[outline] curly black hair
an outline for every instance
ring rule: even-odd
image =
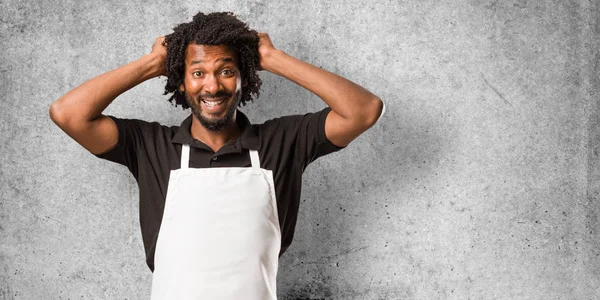
[[[179,89],[180,85],[184,82],[185,58],[186,49],[189,44],[210,45],[226,45],[238,55],[238,65],[244,85],[241,92],[240,107],[251,101],[253,96],[258,97],[262,82],[258,75],[259,66],[258,35],[256,31],[248,28],[247,24],[241,21],[231,12],[218,12],[207,14],[200,12],[193,17],[192,22],[179,24],[174,28],[174,32],[165,37],[167,52],[166,62],[167,78],[164,95],[173,93],[168,100],[176,106],[180,105],[185,109],[189,108],[185,96]]]

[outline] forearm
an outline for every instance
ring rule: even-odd
[[[290,80],[314,93],[322,99],[332,110],[345,119],[358,119],[363,120],[368,119],[374,123],[381,112],[381,102],[378,97],[362,87],[342,77],[297,59],[288,55],[282,51],[276,50],[271,53],[265,65],[266,70]]]
[[[160,73],[159,59],[154,55],[148,54],[143,56],[139,59],[91,79],[70,91],[52,104],[50,111],[51,117],[57,124],[67,126],[72,123],[81,123],[90,122],[97,118],[108,105],[117,97],[121,94],[148,79],[158,76]]]

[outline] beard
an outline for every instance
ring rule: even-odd
[[[193,113],[199,121],[203,127],[210,131],[215,132],[221,131],[234,121],[234,116],[241,97],[241,90],[234,94],[234,98],[232,103],[227,108],[226,114],[222,117],[217,119],[210,119],[205,117],[202,113],[202,109],[201,104],[202,98],[221,97],[227,96],[229,97],[232,95],[225,92],[220,92],[214,95],[201,94],[195,99],[191,96],[185,93],[185,98]]]

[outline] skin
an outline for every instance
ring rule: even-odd
[[[185,61],[185,71],[184,82],[179,89],[184,92],[194,114],[191,131],[193,137],[203,142],[216,151],[224,144],[236,138],[240,133],[236,123],[236,111],[241,94],[241,75],[238,69],[237,55],[226,46],[198,45],[187,46]],[[215,100],[219,100],[220,104],[212,106],[206,104]],[[221,126],[210,126],[217,124]]]
[[[259,42],[260,64],[262,69],[286,78],[305,88],[320,97],[332,110],[327,116],[325,124],[325,134],[328,140],[334,144],[341,147],[347,145],[362,133],[375,124],[382,112],[383,104],[379,98],[364,88],[342,77],[314,66],[290,56],[281,50],[275,49],[267,33],[259,33]]]
[[[50,117],[61,129],[91,153],[98,154],[108,151],[115,146],[118,140],[118,131],[115,123],[109,117],[103,116],[102,112],[116,97],[146,80],[162,75],[166,75],[165,63],[166,55],[166,48],[161,44],[164,38],[157,38],[152,47],[152,52],[143,56],[139,59],[91,79],[70,91],[52,104],[49,111]]]
[[[54,102],[50,108],[50,117],[60,128],[90,152],[96,154],[106,152],[115,146],[118,140],[118,130],[112,119],[102,115],[102,111],[119,95],[148,79],[166,74],[165,66],[166,50],[163,44],[164,37],[159,37],[154,42],[151,53],[143,56],[137,60],[96,77],[75,88]],[[260,68],[283,77],[309,90],[321,98],[332,110],[327,117],[325,125],[325,133],[328,140],[338,146],[345,146],[374,124],[380,116],[383,104],[379,98],[360,86],[342,77],[319,68],[297,59],[274,47],[268,35],[260,32],[259,42]],[[216,151],[226,143],[238,137],[240,133],[235,121],[236,117],[235,112],[220,130],[211,130],[202,124],[198,115],[209,121],[221,120],[233,108],[237,106],[236,96],[241,88],[240,76],[235,55],[226,46],[188,45],[186,53],[184,84],[180,87],[196,111],[193,115],[191,133],[193,137],[203,142]],[[219,98],[223,103],[216,107],[208,107],[202,100],[213,100],[210,96],[226,95]]]

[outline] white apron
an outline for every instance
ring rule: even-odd
[[[181,169],[171,171],[162,221],[158,236],[154,260],[155,266],[152,285],[151,300],[182,299],[240,299],[257,300],[276,299],[276,278],[281,239],[272,171],[261,169],[257,151],[250,150],[252,168],[189,168],[190,145],[182,145]]]

